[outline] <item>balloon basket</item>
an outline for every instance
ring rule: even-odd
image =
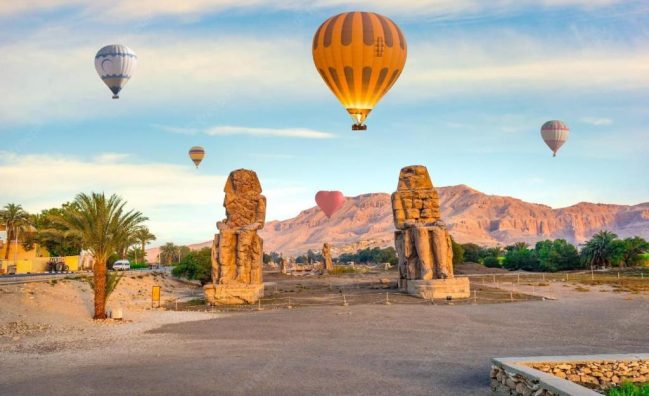
[[[367,130],[367,126],[365,125],[354,124],[353,126],[352,124],[352,130],[355,131],[363,131]]]
[[[113,94],[112,99],[119,99],[119,96],[118,95],[114,95]]]

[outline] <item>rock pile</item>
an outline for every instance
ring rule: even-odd
[[[643,383],[649,382],[649,360],[641,360],[637,361],[606,361],[584,362],[576,362],[552,364],[548,363],[536,363],[528,365],[533,368],[579,384],[585,387],[596,390],[606,390],[611,388],[624,382]]]
[[[556,394],[545,388],[540,384],[538,380],[531,379],[517,373],[510,373],[503,368],[498,366],[492,366],[491,373],[491,390],[498,395],[512,395],[535,396],[556,396]]]

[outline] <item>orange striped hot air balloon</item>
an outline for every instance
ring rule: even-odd
[[[347,12],[329,18],[318,28],[313,40],[313,57],[316,68],[326,84],[346,109],[354,121],[353,130],[366,130],[364,123],[370,112],[396,81],[404,67],[407,55],[407,44],[402,32],[395,23],[385,16],[368,12]]]
[[[553,152],[553,157],[555,157],[557,152],[560,148],[565,142],[568,138],[569,134],[569,129],[567,125],[563,122],[558,120],[552,120],[543,124],[541,130],[541,134],[544,141]]]
[[[205,151],[203,147],[199,146],[193,146],[189,151],[189,156],[194,163],[196,167],[197,169],[198,167],[202,161],[205,155]]]

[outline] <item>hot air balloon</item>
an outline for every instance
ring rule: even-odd
[[[315,66],[329,88],[344,106],[354,121],[353,130],[366,130],[364,123],[369,113],[396,81],[404,67],[407,55],[407,44],[402,32],[395,23],[388,18],[375,13],[365,12],[347,12],[332,17],[326,20],[315,33],[312,50]]]
[[[137,56],[132,50],[125,46],[116,44],[114,45],[108,45],[100,49],[95,57],[95,67],[98,74],[102,80],[109,88],[113,93],[113,99],[119,99],[119,93],[133,75],[137,65]]]
[[[197,169],[198,167],[202,161],[205,155],[205,151],[203,147],[199,146],[193,146],[189,151],[189,156],[194,163],[196,167]]]
[[[541,129],[541,135],[543,139],[548,146],[553,152],[553,157],[555,157],[558,150],[565,142],[568,138],[569,134],[569,128],[564,122],[556,120],[552,120],[544,123]]]
[[[340,191],[319,191],[315,196],[315,200],[317,204],[324,213],[329,218],[338,210],[343,206],[345,199],[343,195]]]

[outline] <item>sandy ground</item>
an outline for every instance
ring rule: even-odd
[[[90,320],[92,292],[86,283],[78,281],[0,287],[0,394],[23,395],[56,394],[231,394],[235,395],[370,394],[488,395],[489,358],[496,356],[519,356],[630,352],[649,352],[649,296],[645,294],[614,293],[606,286],[591,287],[584,291],[570,282],[553,282],[538,288],[557,300],[478,305],[376,304],[329,305],[232,313],[191,312],[151,309],[148,298],[152,284],[160,284],[168,307],[177,297],[188,301],[196,295],[197,287],[161,277],[128,275],[108,303],[125,308],[125,322]],[[265,277],[281,290],[304,289],[305,282],[348,285],[361,280],[381,283],[384,273],[308,280],[269,275]],[[532,285],[516,285],[524,290]]]
[[[81,278],[13,285],[0,285],[0,353],[12,351],[49,352],[60,350],[83,348],[90,344],[140,333],[163,324],[189,320],[202,320],[207,316],[183,312],[168,312],[164,309],[151,309],[151,290],[154,285],[161,286],[161,303],[168,306],[174,304],[176,300],[183,301],[193,298],[201,292],[200,286],[185,282],[180,282],[162,274],[129,272],[124,275],[117,287],[108,300],[107,309],[120,308],[124,311],[124,321],[95,321],[91,319],[94,311],[93,292],[88,282]]]

